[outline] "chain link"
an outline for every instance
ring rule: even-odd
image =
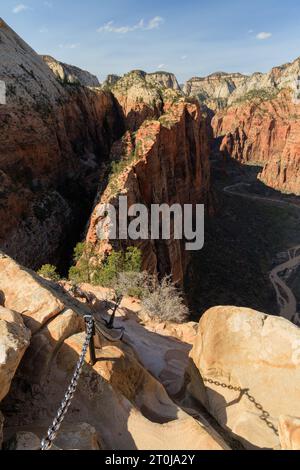
[[[213,385],[220,387],[229,389],[230,390],[242,393],[261,413],[259,417],[262,421],[264,421],[269,428],[270,429],[278,436],[279,436],[279,434],[278,430],[275,426],[271,421],[270,418],[271,418],[270,413],[265,410],[261,404],[257,402],[255,398],[249,393],[249,389],[244,389],[241,387],[236,387],[210,379],[204,378],[204,382]]]
[[[54,420],[52,424],[49,428],[46,436],[41,442],[41,450],[45,451],[50,449],[57,435],[74,396],[83,367],[88,348],[91,340],[94,333],[94,319],[91,315],[87,315],[84,317],[86,324],[86,338],[78,361],[70,384],[62,401],[60,407]]]

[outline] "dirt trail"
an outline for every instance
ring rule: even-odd
[[[300,326],[300,312],[297,312],[297,300],[293,292],[286,283],[287,279],[284,279],[279,275],[288,269],[289,274],[298,267],[300,266],[300,245],[290,249],[283,253],[281,253],[277,256],[283,256],[288,259],[288,260],[276,266],[270,273],[270,280],[276,293],[278,306],[280,311],[280,315],[297,325]],[[233,185],[225,187],[223,191],[228,194],[254,200],[261,200],[262,202],[274,205],[294,207],[300,210],[300,206],[296,204],[291,203],[261,196],[242,193],[236,191],[235,188],[246,186],[248,187],[252,185],[245,183],[238,183]]]

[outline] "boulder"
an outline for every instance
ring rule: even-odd
[[[281,447],[282,450],[300,450],[300,419],[288,416],[280,416],[279,421],[279,432]]]
[[[100,437],[94,427],[86,423],[78,423],[74,424],[70,424],[63,426],[61,431],[58,434],[57,438],[55,442],[55,446],[62,450],[101,450],[102,446]]]
[[[300,416],[300,329],[285,319],[266,315],[250,309],[234,307],[215,307],[206,312],[200,321],[197,338],[190,355],[191,360],[190,375],[191,379],[190,391],[194,397],[205,405],[223,428],[232,432],[249,449],[261,448],[271,449],[279,446],[278,428],[280,415]]]
[[[7,394],[16,370],[30,341],[30,331],[25,327],[21,316],[17,313],[0,306],[0,402]]]
[[[4,296],[5,306],[22,314],[26,326],[34,333],[44,324],[50,319],[62,311],[65,305],[52,293],[47,285],[47,281],[37,276],[34,272],[22,267],[11,258],[0,252],[0,289]]]
[[[40,439],[33,433],[31,432],[22,431],[18,432],[6,443],[5,448],[7,450],[23,450],[27,451],[32,450],[36,450],[36,451],[40,449]]]

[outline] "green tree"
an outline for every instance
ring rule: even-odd
[[[57,269],[54,265],[48,264],[44,264],[37,272],[37,274],[43,277],[54,281],[58,281],[60,280],[60,276],[58,272],[57,273]]]
[[[77,283],[90,282],[91,280],[92,270],[91,263],[91,259],[94,255],[94,248],[92,244],[88,243],[81,242],[76,245],[74,251],[73,258],[77,265],[71,267],[69,271],[69,279],[73,282]]]

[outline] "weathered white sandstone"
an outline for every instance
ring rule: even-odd
[[[195,77],[187,81],[184,87],[185,93],[189,96],[196,96],[202,102],[215,111],[219,110],[242,100],[246,97],[252,97],[269,94],[276,93],[283,89],[291,89],[296,95],[297,85],[300,75],[300,57],[294,61],[274,68],[269,72],[264,74],[258,72],[248,76],[237,73],[230,73],[218,72],[206,77]]]
[[[207,312],[200,321],[197,338],[191,353],[192,380],[190,389],[192,394],[206,406],[221,425],[235,435],[249,448],[276,448],[279,444],[279,438],[261,417],[263,411],[270,424],[277,428],[280,415],[300,416],[300,408],[299,396],[300,390],[300,329],[283,318],[266,315],[249,309],[233,307],[214,307]],[[251,402],[245,393],[247,389],[258,405]],[[240,391],[231,390],[229,386],[238,387]]]
[[[42,58],[52,71],[57,78],[63,83],[68,84],[75,84],[88,87],[100,87],[100,84],[98,78],[87,71],[81,69],[75,66],[63,63],[58,61],[52,57],[45,54]]]

